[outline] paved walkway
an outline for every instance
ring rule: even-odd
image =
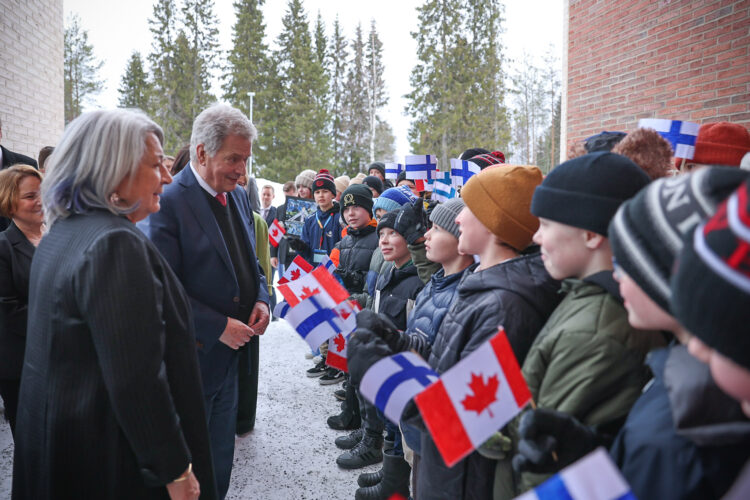
[[[256,429],[246,437],[237,439],[233,475],[227,499],[352,499],[357,486],[356,481],[359,472],[377,470],[379,466],[373,466],[357,471],[346,471],[339,468],[334,462],[340,452],[333,443],[334,438],[346,432],[330,430],[325,423],[326,417],[339,412],[338,405],[331,393],[342,385],[321,386],[316,379],[307,378],[303,372],[313,364],[303,356],[308,347],[284,321],[273,322],[261,340],[260,357],[261,361]],[[3,420],[0,424],[0,498],[10,498],[13,446],[8,425]]]

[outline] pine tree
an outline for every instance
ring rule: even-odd
[[[375,156],[378,160],[387,161],[391,161],[395,160],[395,137],[391,127],[386,121],[378,120],[375,137]]]
[[[118,106],[126,108],[136,108],[148,113],[150,112],[150,106],[151,86],[148,81],[142,58],[138,51],[134,51],[131,55],[124,73],[122,77],[119,89],[120,98],[119,96]]]
[[[64,35],[64,101],[65,123],[69,122],[81,114],[83,106],[89,100],[91,96],[103,90],[103,83],[100,79],[98,73],[103,63],[94,57],[93,48],[89,42],[87,31],[81,28],[78,15],[72,15],[68,20]]]
[[[366,52],[366,65],[367,113],[369,128],[368,132],[369,146],[369,161],[374,162],[376,158],[376,136],[379,119],[378,114],[380,109],[388,103],[388,97],[385,90],[385,83],[383,78],[384,68],[382,60],[382,43],[379,38],[377,33],[374,19],[373,18],[368,38]]]
[[[509,140],[507,110],[504,105],[505,96],[502,48],[498,38],[502,30],[502,6],[498,0],[427,0],[419,9],[419,30],[411,34],[417,40],[419,61],[411,76],[412,92],[407,95],[409,102],[406,111],[414,118],[409,133],[412,148],[415,152],[437,154],[441,165],[470,147],[484,147],[492,149],[506,149]]]
[[[334,22],[333,31],[328,52],[328,65],[330,78],[329,91],[329,111],[330,115],[332,150],[335,166],[344,169],[346,155],[344,146],[345,140],[344,121],[346,70],[348,57],[347,42],[342,32],[340,23],[337,16]]]
[[[280,94],[274,94],[274,90],[279,88],[274,80],[275,75],[269,55],[269,50],[264,40],[266,27],[263,18],[262,7],[265,0],[236,0],[234,4],[236,19],[233,29],[233,45],[228,55],[223,77],[224,82],[222,86],[224,98],[235,107],[252,116],[259,133],[258,139],[253,145],[254,164],[259,167],[266,164],[268,152],[273,149],[273,132],[274,126],[272,118],[275,102],[283,98]],[[254,92],[253,113],[249,111],[249,92]]]
[[[365,48],[361,25],[358,23],[352,45],[352,58],[350,63],[345,87],[344,108],[343,114],[344,118],[345,142],[344,152],[345,164],[345,174],[355,174],[361,170],[368,155],[367,150],[369,143],[367,134],[369,129],[367,109],[367,100]]]
[[[274,119],[276,123],[274,130],[275,144],[273,153],[261,168],[260,173],[270,180],[286,180],[292,178],[303,168],[317,169],[330,167],[330,139],[326,133],[327,111],[325,107],[327,88],[325,71],[314,49],[308,21],[300,0],[289,0],[286,12],[282,20],[283,28],[277,40],[278,49],[273,56],[277,63],[283,107]]]
[[[518,64],[515,73],[511,78],[513,86],[512,92],[514,96],[515,106],[513,112],[513,126],[514,143],[516,150],[514,154],[514,161],[535,164],[537,160],[537,143],[547,116],[545,109],[545,100],[544,83],[540,69],[534,64],[529,55],[525,54],[522,58],[522,63]]]
[[[187,141],[177,137],[173,131],[177,129],[177,120],[175,110],[178,84],[175,66],[175,50],[178,22],[174,0],[156,0],[153,9],[152,17],[148,21],[150,30],[152,34],[152,48],[148,58],[150,66],[152,94],[152,116],[156,122],[160,124],[165,133],[165,150],[169,154],[184,146]]]

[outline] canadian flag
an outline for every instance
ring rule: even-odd
[[[335,306],[325,294],[311,296],[301,301],[287,312],[285,319],[294,327],[297,332],[308,344],[312,349],[316,349],[328,339],[340,333],[343,328],[334,310]]]
[[[347,300],[349,295],[346,289],[342,287],[338,280],[323,267],[319,267],[295,280],[279,285],[278,290],[290,306],[293,308],[303,300],[315,295],[326,295],[327,303],[331,302],[336,306]]]
[[[284,274],[279,280],[278,284],[284,284],[297,279],[307,274],[313,270],[313,266],[306,261],[305,259],[298,255],[297,255],[290,264]]]
[[[447,466],[451,467],[487,440],[492,434],[506,425],[532,398],[502,326],[497,334],[441,376],[439,380],[416,396],[415,400],[430,433]]]
[[[277,247],[282,238],[285,233],[285,229],[282,227],[277,219],[274,219],[269,228],[269,241],[272,246]]]
[[[352,302],[347,300],[336,307],[334,311],[338,318],[337,323],[342,326],[342,331],[329,339],[329,343],[328,354],[325,361],[327,365],[342,371],[348,372],[347,359],[347,346],[349,334],[356,329],[356,315],[361,309],[358,304]]]

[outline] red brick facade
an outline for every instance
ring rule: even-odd
[[[605,130],[629,131],[635,128],[639,119],[653,117],[703,122],[730,121],[750,127],[750,0],[711,0],[701,1],[677,0],[568,0],[567,102],[563,114],[566,125],[564,138],[569,146],[575,141]]]

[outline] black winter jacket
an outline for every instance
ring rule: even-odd
[[[418,275],[417,268],[411,262],[401,268],[396,268],[393,264],[389,267],[379,276],[376,286],[376,292],[373,310],[386,317],[401,331],[406,328],[408,314],[414,306],[416,296],[420,292],[424,285]]]
[[[561,299],[558,293],[561,284],[550,277],[543,264],[539,253],[515,258],[478,272],[476,264],[467,270],[458,286],[458,297],[443,320],[432,346],[425,344],[418,349],[422,355],[429,354],[428,362],[440,375],[484,343],[503,325],[520,366],[536,336]],[[421,445],[422,457],[417,471],[419,499],[484,499],[492,497],[495,462],[474,452],[451,468],[447,467],[429,434],[425,432],[422,437]]]
[[[739,404],[721,391],[712,379],[708,367],[691,356],[683,345],[651,352],[646,360],[655,376],[631,410],[611,449],[611,455],[630,485],[635,496],[641,500],[678,500],[719,499],[725,494],[750,456],[750,422],[742,412]]]
[[[359,229],[347,229],[347,235],[336,245],[339,249],[339,264],[335,272],[342,280],[345,287],[350,294],[361,292],[364,288],[373,253],[378,246],[378,238],[375,226],[369,225]]]

